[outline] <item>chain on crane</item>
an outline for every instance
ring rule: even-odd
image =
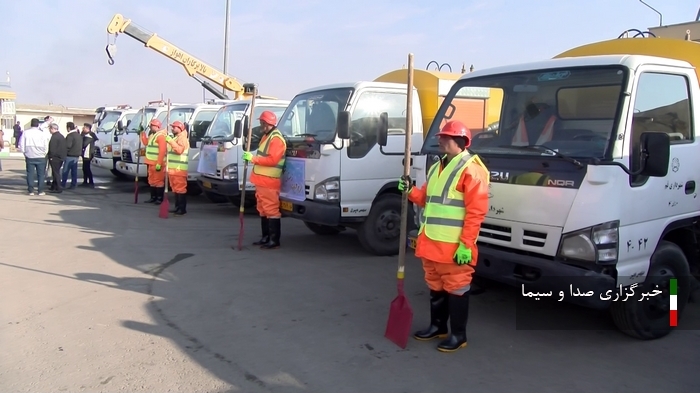
[[[108,33],[108,39],[107,41],[108,43],[105,49],[108,57],[108,64],[110,65],[114,65],[115,63],[114,59],[114,55],[116,55],[117,50],[116,41],[118,34],[119,33],[115,33],[114,35],[114,39],[113,44],[109,42],[110,35]]]

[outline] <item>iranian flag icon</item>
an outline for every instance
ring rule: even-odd
[[[670,279],[670,320],[669,322],[671,327],[676,327],[678,322],[677,296],[677,279],[673,278],[675,279]]]

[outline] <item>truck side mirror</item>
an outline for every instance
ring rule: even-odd
[[[128,120],[126,125],[127,129],[130,125],[132,121],[133,120]]]
[[[186,132],[187,130],[188,134],[190,130],[190,124],[188,123],[184,123],[184,128]]]
[[[248,118],[249,117],[245,116],[243,118],[235,121],[234,126],[233,134],[234,138],[241,138],[245,130],[246,131],[247,131],[248,123]]]
[[[640,140],[642,159],[642,170],[640,175],[652,177],[665,177],[668,172],[670,157],[670,138],[668,134],[663,132],[645,132],[640,135]]]
[[[337,121],[336,125],[337,135],[340,139],[346,140],[350,138],[350,122],[351,116],[349,111],[342,111],[338,113]]]
[[[122,120],[119,120],[117,123],[117,128],[120,132],[121,131],[125,128],[124,127]]]
[[[379,117],[379,121],[377,133],[377,143],[383,147],[387,145],[388,135],[388,112],[382,112]]]

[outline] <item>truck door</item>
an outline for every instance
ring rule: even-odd
[[[698,84],[693,70],[648,65],[639,69],[636,90],[631,103],[633,111],[628,118],[629,143],[625,150],[630,156],[630,171],[637,171],[640,166],[640,137],[643,132],[666,132],[671,140],[669,172],[666,177],[629,176],[629,193],[624,200],[630,202],[621,205],[622,215],[630,225],[620,230],[620,261],[635,266],[646,266],[655,248],[658,237],[669,218],[690,214],[700,210],[699,186],[700,178],[697,167],[698,143],[695,139],[691,113],[694,111],[691,92],[698,91],[689,87]]]
[[[201,150],[202,139],[215,116],[217,112],[216,108],[211,110],[201,110],[194,115],[189,123],[189,135],[190,149],[188,155],[188,168],[194,168],[195,172],[198,167],[200,148]]]

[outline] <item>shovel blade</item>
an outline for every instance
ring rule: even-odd
[[[159,213],[159,218],[167,219],[169,215],[169,201],[167,197],[163,199],[163,201],[160,206]]]
[[[385,337],[394,343],[402,349],[406,348],[413,320],[413,311],[404,293],[399,293],[399,295],[391,302],[389,315],[385,333]]]

